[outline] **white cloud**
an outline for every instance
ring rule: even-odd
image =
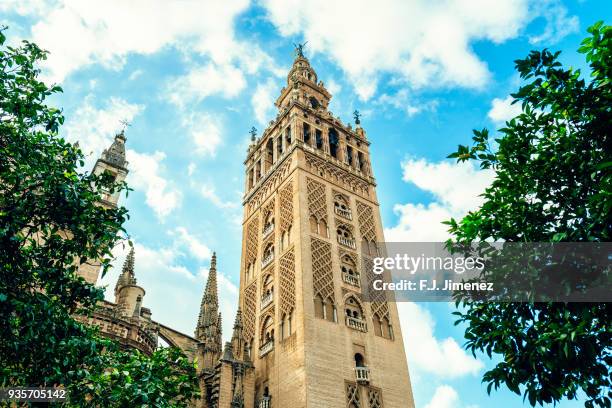
[[[492,170],[478,170],[472,162],[460,163],[454,163],[450,161],[443,161],[436,163],[430,163],[423,159],[409,159],[402,163],[403,175],[403,180],[414,184],[419,188],[432,194],[434,200],[426,205],[418,203],[395,204],[394,211],[399,217],[397,225],[385,229],[385,236],[388,242],[441,242],[449,238],[446,225],[440,223],[453,217],[458,219],[471,210],[475,210],[482,202],[480,195],[491,182],[494,174]]]
[[[143,70],[139,69],[135,69],[137,70],[132,71],[128,78],[130,81],[134,80],[140,77],[144,73]]]
[[[432,398],[429,403],[426,404],[424,408],[459,408],[459,397],[457,393],[453,387],[446,385],[442,385],[437,387]]]
[[[529,40],[531,44],[554,44],[558,42],[567,35],[579,31],[579,20],[577,16],[570,16],[566,7],[558,0],[541,0],[534,4],[538,11],[537,15],[541,16],[546,22],[545,27],[542,34],[529,36]]]
[[[146,203],[155,213],[158,218],[163,219],[180,205],[181,197],[180,191],[161,175],[165,170],[162,163],[166,156],[165,153],[157,151],[152,154],[139,153],[132,150],[127,150],[127,159],[129,163],[129,171],[127,182],[134,190],[144,192],[146,199]]]
[[[177,227],[174,231],[170,231],[170,235],[177,237],[175,243],[179,246],[185,246],[191,255],[195,258],[199,260],[205,260],[211,258],[212,252],[210,248],[205,244],[197,237],[189,232],[186,228],[182,227]]]
[[[374,95],[380,74],[391,73],[414,87],[457,86],[471,88],[481,88],[488,82],[491,75],[485,62],[476,55],[472,48],[473,43],[484,40],[500,43],[517,36],[530,21],[544,11],[534,6],[527,0],[502,0],[493,2],[484,0],[443,0],[434,2],[423,0],[390,0],[374,4],[366,0],[310,1],[262,0],[272,23],[276,25],[282,35],[288,37],[303,36],[313,53],[320,52],[328,53],[341,67],[355,84],[359,96],[365,100]],[[351,24],[339,24],[338,16]]]
[[[73,114],[69,116],[63,130],[68,141],[74,142],[78,141],[82,150],[88,157],[86,165],[87,169],[91,168],[96,160],[105,148],[110,146],[116,133],[121,127],[120,121],[123,120],[130,122],[139,114],[144,110],[144,105],[132,104],[121,98],[112,97],[106,101],[105,105],[101,108],[96,108],[93,95],[90,94]]]
[[[154,248],[135,242],[135,274],[139,285],[145,289],[146,293],[143,299],[143,305],[151,309],[153,319],[189,335],[193,335],[197,320],[203,291],[209,269],[203,267],[191,268],[184,265],[180,256],[180,252],[175,249],[180,244],[174,243],[168,247]],[[223,315],[223,334],[227,341],[231,335],[231,330],[238,300],[238,288],[228,279],[226,274],[222,273],[223,261],[218,260],[218,279],[220,306],[220,310]],[[117,258],[113,263],[114,267],[106,276],[99,281],[99,285],[107,287],[105,295],[107,300],[114,301],[113,289],[118,277],[129,247],[116,247],[114,253]]]
[[[121,69],[130,53],[151,54],[169,46],[192,50],[210,56],[217,64],[226,64],[237,58],[242,58],[245,46],[236,41],[233,27],[235,18],[249,6],[249,0],[222,1],[218,0],[187,0],[179,2],[160,0],[135,0],[131,1],[111,0],[106,1],[82,0],[61,0],[46,8],[46,13],[38,12],[36,8],[20,11],[36,14],[39,19],[32,28],[33,41],[52,52],[46,65],[53,80],[60,81],[75,70],[88,65],[99,63],[110,69]],[[11,9],[16,10],[22,2],[12,2]]]
[[[218,195],[214,187],[210,184],[206,184],[201,187],[200,192],[203,197],[211,201],[216,207],[221,208],[237,208],[241,205],[239,202],[227,201],[222,200]]]
[[[222,141],[221,132],[222,132],[220,119],[204,112],[190,112],[180,111],[182,125],[186,128],[195,146],[195,153],[205,156],[214,156],[218,148]]]
[[[392,95],[386,93],[377,98],[376,103],[383,106],[388,105],[405,112],[408,117],[412,117],[419,113],[426,112],[436,112],[439,104],[439,100],[435,99],[426,102],[417,100],[411,96],[406,88],[402,88],[396,93]]]
[[[274,103],[279,92],[278,85],[275,81],[270,78],[265,82],[258,84],[254,93],[251,99],[251,104],[258,122],[264,127],[272,117],[274,110]]]
[[[522,110],[520,102],[513,104],[514,98],[508,95],[505,99],[495,98],[492,101],[492,105],[487,115],[492,121],[499,125],[504,123],[510,120],[520,114]]]
[[[474,358],[463,350],[454,338],[450,337],[440,340],[435,337],[435,322],[432,315],[428,311],[418,304],[409,302],[398,302],[397,304],[407,357],[412,371],[418,376],[425,373],[445,378],[456,378],[476,374],[483,368],[483,363],[479,360]]]
[[[190,163],[189,164],[187,170],[188,176],[192,176],[197,168],[196,164],[192,162]]]
[[[241,70],[228,64],[220,66],[211,62],[203,66],[198,66],[191,69],[186,75],[177,77],[171,80],[167,87],[167,94],[171,102],[180,107],[184,107],[194,103],[199,102],[210,95],[219,94],[226,98],[231,98],[239,94],[246,87],[246,81]]]

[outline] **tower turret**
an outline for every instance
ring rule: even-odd
[[[134,271],[135,261],[135,254],[134,249],[132,246],[124,263],[122,270],[115,287],[115,302],[123,311],[127,315],[137,317],[134,310],[138,309],[138,314],[140,314],[141,303],[146,291],[140,286],[138,286]]]

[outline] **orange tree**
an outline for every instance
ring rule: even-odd
[[[515,61],[516,68],[525,83],[513,96],[522,106],[522,113],[507,123],[493,144],[487,130],[475,131],[472,146],[459,146],[457,151],[449,156],[460,161],[476,160],[481,167],[495,169],[495,179],[485,192],[482,206],[458,221],[453,219],[447,222],[453,237],[449,244],[457,247],[479,241],[532,242],[609,242],[611,237],[612,99],[612,28],[600,22],[588,29],[590,36],[584,40],[580,49],[590,67],[591,79],[586,81],[579,70],[563,67],[558,60],[559,52],[533,51],[524,59]],[[585,407],[611,407],[611,385],[612,309],[608,303],[510,303],[476,302],[465,298],[457,302],[462,306],[456,313],[459,323],[465,323],[466,350],[502,357],[495,367],[484,374],[483,381],[488,384],[488,392],[503,385],[528,400],[532,406],[576,398],[581,391],[586,397]]]

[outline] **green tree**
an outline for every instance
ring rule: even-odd
[[[125,232],[122,226],[128,215],[125,208],[105,208],[98,205],[102,188],[111,192],[126,190],[125,183],[117,183],[108,175],[96,175],[80,171],[85,159],[79,148],[58,137],[58,129],[64,120],[61,111],[45,104],[47,97],[62,91],[58,86],[48,86],[38,79],[40,70],[36,65],[48,55],[33,43],[24,42],[18,47],[5,46],[4,29],[0,29],[0,386],[45,386],[62,385],[68,388],[72,405],[121,406],[149,405],[153,400],[156,406],[180,406],[198,394],[195,367],[177,350],[161,350],[148,357],[135,352],[124,351],[111,341],[101,338],[95,329],[81,324],[74,319],[73,315],[92,313],[104,292],[77,275],[78,265],[89,259],[101,260],[103,273],[108,269],[112,257],[111,250]]]
[[[447,222],[453,237],[450,246],[460,246],[479,241],[548,242],[608,242],[611,237],[611,170],[612,96],[612,28],[600,22],[587,29],[591,35],[582,42],[579,52],[585,54],[592,78],[586,82],[578,69],[564,68],[558,60],[559,52],[532,51],[527,58],[515,61],[516,67],[525,83],[513,96],[522,107],[522,113],[508,122],[494,141],[490,140],[488,130],[474,131],[472,146],[460,146],[450,157],[461,161],[476,160],[482,168],[495,169],[495,179],[484,194],[484,204],[458,221],[453,219]],[[466,350],[502,357],[495,367],[484,374],[482,381],[488,383],[488,392],[503,385],[528,400],[531,405],[557,402],[565,398],[574,400],[581,390],[586,396],[585,407],[611,407],[611,387],[612,308],[607,303],[510,303],[476,302],[464,298],[459,303],[457,323],[465,323]]]

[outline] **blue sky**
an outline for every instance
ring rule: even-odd
[[[226,336],[236,308],[242,214],[243,164],[251,125],[261,130],[275,114],[272,104],[286,80],[286,75],[293,59],[293,42],[309,41],[305,53],[333,96],[330,109],[345,122],[351,121],[354,108],[363,112],[362,122],[372,143],[372,160],[387,240],[439,241],[447,237],[439,222],[451,216],[458,217],[479,204],[478,195],[492,177],[468,165],[458,166],[444,158],[460,143],[468,143],[473,128],[497,128],[516,113],[507,96],[520,85],[512,63],[535,47],[563,50],[561,61],[581,68],[584,60],[575,52],[589,25],[600,19],[610,22],[612,7],[604,0],[566,1],[555,0],[439,1],[287,1],[283,0],[165,1],[4,0],[0,2],[0,21],[10,27],[8,40],[32,39],[52,53],[43,70],[47,80],[61,83],[65,92],[52,101],[63,108],[67,120],[61,134],[70,140],[78,140],[92,164],[126,118],[132,124],[127,130],[131,193],[123,202],[131,211],[127,227],[135,243],[137,277],[146,290],[145,305],[152,308],[154,318],[192,334],[201,294],[213,249],[219,256],[221,302]],[[522,407],[522,398],[503,390],[487,396],[479,377],[492,363],[480,355],[476,360],[461,350],[462,328],[454,327],[448,304],[399,304],[417,408]],[[100,282],[114,285],[116,269]],[[117,247],[117,265],[122,263],[126,250]],[[561,408],[577,407],[582,404],[563,402]]]

